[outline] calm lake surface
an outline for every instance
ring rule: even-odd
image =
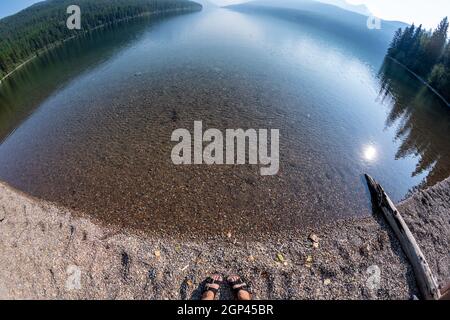
[[[257,235],[290,232],[336,219],[371,215],[370,203],[362,175],[367,172],[380,181],[394,200],[399,201],[412,189],[433,184],[450,175],[450,112],[416,80],[392,63],[383,63],[383,56],[368,48],[361,48],[344,38],[268,15],[252,15],[224,9],[182,15],[140,20],[97,31],[40,56],[0,85],[0,179],[30,194],[88,214],[104,223],[134,228],[160,234],[198,236],[229,232]],[[276,176],[261,177],[258,166],[174,166],[170,157],[174,144],[169,140],[174,129],[183,128],[193,130],[194,120],[202,120],[204,128],[255,128],[280,129],[280,173]]]

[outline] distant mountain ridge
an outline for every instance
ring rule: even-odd
[[[226,6],[226,8],[235,8],[233,9],[242,8],[258,7],[281,8],[300,10],[314,12],[319,14],[321,13],[325,16],[335,15],[336,17],[349,18],[355,18],[359,16],[360,20],[363,17],[367,23],[367,17],[372,15],[369,9],[364,5],[352,5],[343,0],[253,0],[243,3]],[[399,21],[390,21],[381,19],[382,23],[389,28],[389,32],[393,28],[395,28],[394,32],[399,28],[403,28],[410,25]]]
[[[281,8],[304,9],[308,7],[317,6],[319,7],[324,5],[336,7],[346,11],[355,13],[366,16],[371,16],[372,14],[368,8],[364,5],[355,5],[347,3],[345,0],[251,0],[236,4],[232,4],[224,7],[230,7],[250,5],[263,5]],[[207,0],[200,0],[203,1],[209,1]]]
[[[363,4],[359,5],[355,5],[351,4],[344,0],[310,0],[315,1],[336,6],[346,10],[358,13],[364,15],[368,16],[372,15],[369,9]],[[205,3],[207,6],[224,7],[239,4],[244,4],[249,3],[254,1],[250,0],[246,1],[241,1],[241,3],[230,3],[223,0],[197,0],[196,2],[201,3],[205,8]],[[304,0],[291,0],[295,6],[295,2],[301,2]],[[275,2],[282,3],[286,3],[287,1],[279,0]]]
[[[349,3],[344,0],[318,0],[316,1],[321,2],[327,4],[333,5],[340,8],[363,15],[367,16],[371,16],[372,14],[371,12],[366,5],[363,4],[359,5],[354,5]]]
[[[381,24],[381,29],[368,28],[368,16],[333,5],[311,0],[257,0],[236,5],[227,6],[229,9],[245,13],[270,15],[281,19],[290,21],[306,27],[311,27],[344,40],[350,44],[355,45],[362,50],[369,52],[371,56],[376,57],[384,56],[395,32],[400,28],[408,26],[407,24],[401,22],[380,20]]]

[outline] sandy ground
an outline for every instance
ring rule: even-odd
[[[182,241],[176,238],[157,238],[104,226],[85,218],[73,216],[69,211],[29,197],[0,182],[0,299],[198,299],[199,287],[206,276],[215,271],[225,274],[240,273],[252,282],[256,299],[408,299],[418,294],[412,270],[397,242],[379,214],[363,219],[340,221],[323,227],[319,230],[303,230],[272,241],[257,242],[245,241],[225,231],[217,236],[207,234],[202,241]],[[450,180],[446,180],[430,189],[416,194],[398,206],[423,250],[440,284],[450,282]],[[219,295],[220,300],[230,298],[231,294],[225,286]],[[309,236],[312,232],[319,238],[316,246]]]

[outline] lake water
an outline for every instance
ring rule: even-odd
[[[383,64],[383,56],[368,48],[360,47],[344,37],[276,17],[219,9],[149,20],[144,19],[97,31],[40,56],[0,85],[0,179],[34,196],[86,213],[104,223],[168,235],[179,234],[193,237],[231,231],[254,236],[284,233],[347,217],[371,215],[370,202],[362,175],[367,172],[380,181],[394,200],[399,201],[412,189],[430,185],[450,175],[450,112],[417,81],[396,65]],[[259,166],[174,166],[171,161],[171,133],[178,128],[193,129],[194,120],[202,120],[205,128],[280,129],[280,170],[277,176],[260,176]]]

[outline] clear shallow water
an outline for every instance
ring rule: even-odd
[[[382,66],[383,56],[374,56],[371,51],[347,45],[349,40],[275,17],[252,15],[221,9],[206,12],[161,18],[157,21],[142,20],[99,31],[71,42],[37,59],[0,86],[0,179],[33,195],[86,213],[107,223],[161,233],[191,235],[230,231],[254,234],[290,232],[302,227],[349,216],[370,215],[370,205],[362,175],[365,171],[378,179],[395,200],[400,200],[415,186],[432,184],[447,177],[450,171],[449,160],[450,113],[412,77],[391,65]],[[178,128],[192,129],[195,120],[202,120],[205,128],[280,128],[280,173],[274,177],[260,177],[258,166],[174,166],[170,160],[172,131]]]

